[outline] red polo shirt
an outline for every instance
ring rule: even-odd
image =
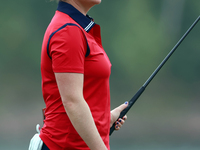
[[[83,94],[86,101],[89,106],[97,128],[104,142],[109,149],[110,110],[110,98],[109,79],[111,68],[111,64],[102,46],[100,32],[100,26],[96,24],[87,16],[85,16],[72,6],[64,2],[59,2],[57,10],[45,33],[42,46],[41,61],[42,89],[44,100],[46,105],[44,125],[41,131],[40,136],[44,143],[52,150],[89,150],[88,147],[75,130],[68,117],[63,106],[57,85],[54,73],[59,72],[81,73],[84,74]]]

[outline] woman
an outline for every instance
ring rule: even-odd
[[[127,103],[121,105],[112,111],[110,111],[110,102],[109,79],[111,67],[111,64],[102,46],[100,34],[100,29],[99,25],[95,24],[92,19],[87,14],[90,8],[102,1],[100,0],[62,0],[64,1],[59,1],[57,10],[45,33],[43,41],[41,57],[42,89],[44,100],[46,105],[44,125],[40,132],[40,137],[44,143],[42,149],[61,150],[109,150],[109,131],[112,124],[117,121],[115,127],[118,131],[126,119],[126,116],[116,121],[119,117],[120,112],[127,107]]]

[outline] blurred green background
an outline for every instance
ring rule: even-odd
[[[196,0],[128,0],[120,1],[102,0],[101,4],[91,9],[89,13],[95,20],[95,22],[101,25],[103,45],[112,63],[112,72],[110,81],[111,89],[111,107],[113,108],[130,99],[134,95],[193,22],[200,15],[200,1]],[[200,150],[200,59],[200,22],[193,30],[150,84],[143,94],[128,113],[128,119],[122,130],[112,133],[111,139],[111,150],[177,150]],[[35,133],[35,125],[38,123],[42,125],[42,112],[41,110],[44,106],[41,90],[40,61],[40,52],[43,35],[57,7],[57,3],[46,0],[32,0],[28,1],[20,0],[16,1],[12,0],[10,1],[1,1],[0,8],[0,47],[1,45],[0,55],[0,149],[5,150],[17,150],[28,149],[29,141]]]

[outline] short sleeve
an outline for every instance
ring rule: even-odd
[[[84,64],[85,56],[87,49],[87,44],[84,33],[83,33],[79,27],[75,26],[66,26],[66,27],[56,33],[55,34],[52,38],[50,42],[49,51],[52,58],[52,67],[54,72],[63,72],[80,73],[84,73]]]

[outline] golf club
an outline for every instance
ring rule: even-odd
[[[163,66],[167,61],[170,57],[175,51],[182,42],[194,27],[198,22],[200,20],[200,16],[199,16],[190,27],[182,37],[173,48],[164,59],[156,69],[147,80],[138,91],[132,98],[129,102],[128,106],[121,112],[119,118],[117,120],[120,118],[122,118],[130,109],[136,101],[144,91],[145,89],[156,75]],[[110,129],[110,135],[112,134],[115,129],[115,122]]]

